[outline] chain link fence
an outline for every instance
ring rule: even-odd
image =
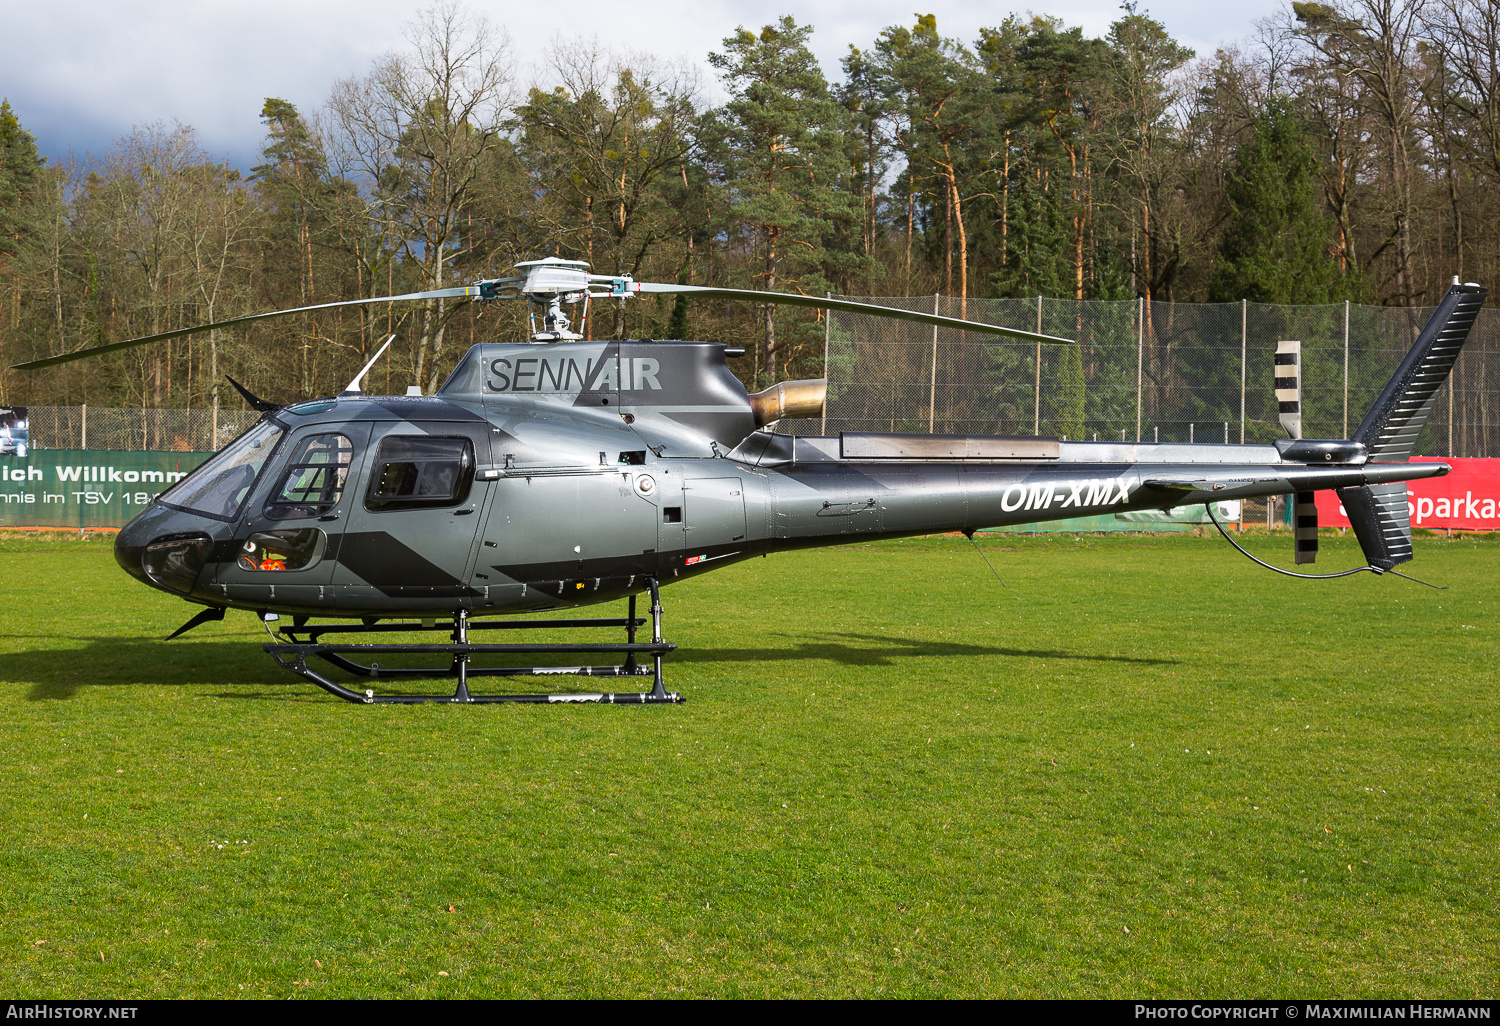
[[[870,431],[1066,436],[1071,439],[1266,442],[1282,436],[1272,382],[1276,341],[1295,338],[1303,343],[1303,424],[1306,437],[1348,438],[1431,314],[1431,308],[1398,308],[1355,305],[1184,304],[1023,299],[959,299],[940,297],[838,297],[1003,325],[1078,340],[1078,346],[1037,345],[858,314],[831,312],[827,321],[828,400],[824,419],[781,421],[777,430],[806,434]],[[247,410],[105,408],[101,407],[30,407],[30,445],[39,449],[215,451],[253,424],[258,414]],[[1418,443],[1419,454],[1476,458],[1500,455],[1500,312],[1484,308]]]
[[[800,434],[874,431],[1067,436],[1071,439],[1224,442],[1267,442],[1282,436],[1273,389],[1273,359],[1277,340],[1294,339],[1303,342],[1303,424],[1306,437],[1349,438],[1433,310],[1354,305],[1187,304],[1019,299],[889,298],[839,297],[898,308],[931,312],[1078,340],[1078,346],[1039,345],[834,311],[827,321],[828,402],[823,420],[782,422],[783,428]],[[1500,312],[1484,309],[1447,384],[1441,393],[1416,451],[1427,456],[1500,456]]]
[[[84,406],[69,407],[29,407],[29,447],[36,449],[91,449],[95,450],[209,452],[218,450],[257,421],[259,413],[246,410],[108,408]]]

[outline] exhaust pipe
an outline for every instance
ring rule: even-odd
[[[823,412],[827,388],[827,379],[805,379],[778,383],[749,396],[757,427],[765,427],[781,419],[819,417]]]

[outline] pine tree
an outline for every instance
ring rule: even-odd
[[[778,24],[765,26],[758,35],[744,29],[724,40],[725,52],[710,55],[710,63],[720,71],[732,97],[721,114],[727,148],[725,189],[733,225],[752,234],[762,253],[756,279],[765,290],[793,290],[813,295],[833,288],[825,271],[840,258],[825,244],[839,220],[855,224],[859,216],[856,196],[839,186],[848,175],[843,153],[849,113],[834,98],[807,41],[812,30],[785,15]],[[773,304],[766,304],[764,318],[765,347],[761,364],[766,375],[775,377],[778,352],[787,345],[777,341]]]
[[[562,83],[550,91],[533,87],[526,103],[516,108],[514,124],[522,129],[520,147],[533,177],[539,220],[567,256],[581,258],[597,269],[640,275],[645,261],[667,240],[686,236],[695,226],[678,181],[693,146],[689,130],[696,114],[689,84],[668,67],[643,57],[619,58],[587,45],[560,45],[551,56],[554,69]],[[616,303],[613,337],[624,337],[627,305]]]
[[[18,250],[28,217],[28,203],[38,183],[45,161],[39,154],[33,136],[22,127],[7,100],[0,101],[0,257],[14,257]]]
[[[1080,344],[1061,347],[1056,380],[1056,393],[1052,403],[1053,409],[1051,424],[1053,433],[1075,441],[1083,440],[1085,429],[1086,384]]]
[[[1344,296],[1347,289],[1330,254],[1330,228],[1318,204],[1317,157],[1289,99],[1272,96],[1252,122],[1253,141],[1241,147],[1226,175],[1226,194],[1231,211],[1219,243],[1217,264],[1209,290],[1210,302],[1231,302],[1243,299],[1268,303],[1314,304],[1332,302]]]
[[[996,108],[980,64],[966,47],[939,34],[934,15],[919,15],[914,28],[887,27],[876,44],[876,73],[898,148],[906,159],[908,184],[924,183],[926,192],[941,198],[931,216],[942,221],[943,291],[960,296],[961,306],[968,296],[970,245],[964,203],[977,193],[990,195],[1004,165],[992,159],[1001,146],[996,134]]]

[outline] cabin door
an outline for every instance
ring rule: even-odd
[[[376,424],[359,474],[357,501],[350,502],[350,515],[340,544],[334,582],[339,588],[339,607],[348,613],[446,611],[474,606],[474,595],[468,584],[489,485],[478,477],[478,468],[489,462],[487,424],[462,422],[394,422]]]

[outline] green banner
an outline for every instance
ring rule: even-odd
[[[11,455],[0,457],[0,527],[120,528],[162,492],[213,455],[209,452],[115,451],[87,450],[27,450],[25,456]]]

